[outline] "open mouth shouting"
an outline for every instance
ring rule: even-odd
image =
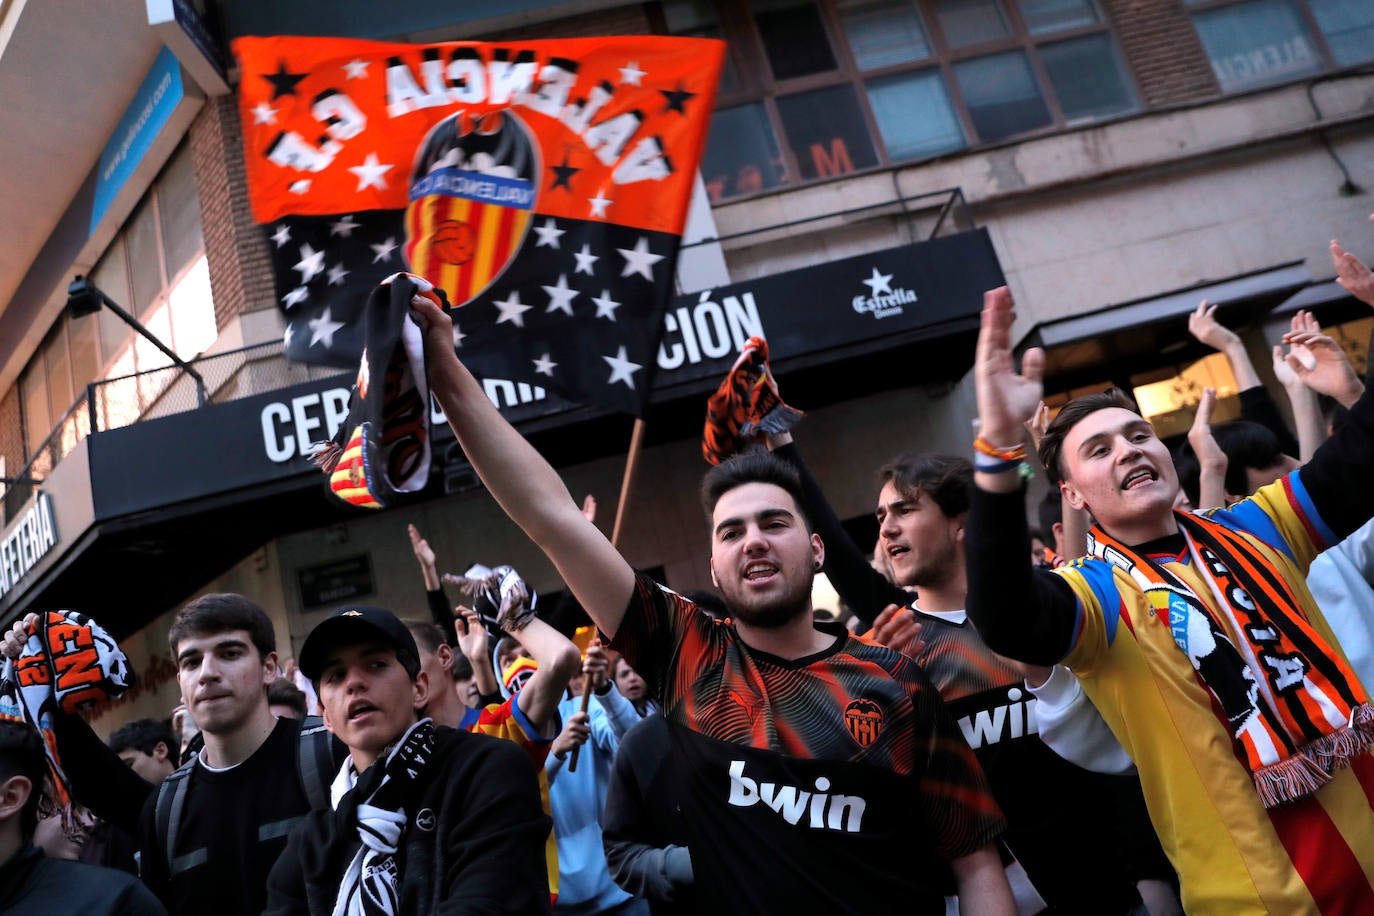
[[[779,570],[775,564],[769,561],[761,560],[754,560],[745,565],[743,575],[744,580],[751,583],[762,583],[770,580],[778,574]]]
[[[363,718],[369,715],[380,711],[376,705],[365,699],[356,699],[349,703],[346,709],[347,717],[347,721],[351,723]]]
[[[1142,467],[1128,473],[1122,481],[1121,489],[1127,491],[1138,489],[1150,485],[1158,480],[1158,475],[1152,468]]]

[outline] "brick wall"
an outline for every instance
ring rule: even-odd
[[[1182,0],[1106,0],[1122,48],[1138,81],[1144,106],[1148,108],[1177,104],[1218,96],[1220,91],[1211,67]]]
[[[266,241],[252,219],[249,208],[242,145],[242,134],[234,95],[210,98],[191,127],[191,146],[201,204],[202,220],[217,326],[222,328],[236,316],[247,312],[275,307],[275,295]]]

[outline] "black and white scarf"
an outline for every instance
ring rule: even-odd
[[[399,868],[396,859],[406,820],[403,805],[416,781],[431,761],[434,749],[434,728],[431,719],[425,718],[411,727],[382,763],[375,763],[360,778],[352,793],[356,806],[352,812],[345,812],[345,829],[356,828],[361,845],[343,875],[333,912],[334,916],[395,916],[399,911]]]

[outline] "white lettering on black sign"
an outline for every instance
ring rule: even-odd
[[[45,493],[39,492],[32,506],[16,519],[0,540],[0,598],[7,593],[56,545],[58,539],[50,497]]]

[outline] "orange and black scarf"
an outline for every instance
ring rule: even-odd
[[[768,345],[762,337],[754,336],[745,345],[739,358],[708,402],[702,447],[703,455],[708,463],[715,465],[732,455],[742,446],[751,442],[761,442],[770,434],[777,434],[789,430],[804,414],[783,402],[769,366]]]
[[[1210,600],[1200,599],[1193,588],[1171,571],[1094,527],[1089,538],[1089,552],[1125,570],[1142,589],[1214,699],[1213,708],[1226,723],[1239,758],[1251,773],[1258,795],[1266,809],[1314,793],[1374,742],[1374,706],[1348,664],[1312,626],[1303,602],[1282,573],[1248,536],[1203,516],[1175,512],[1193,564],[1210,591]]]

